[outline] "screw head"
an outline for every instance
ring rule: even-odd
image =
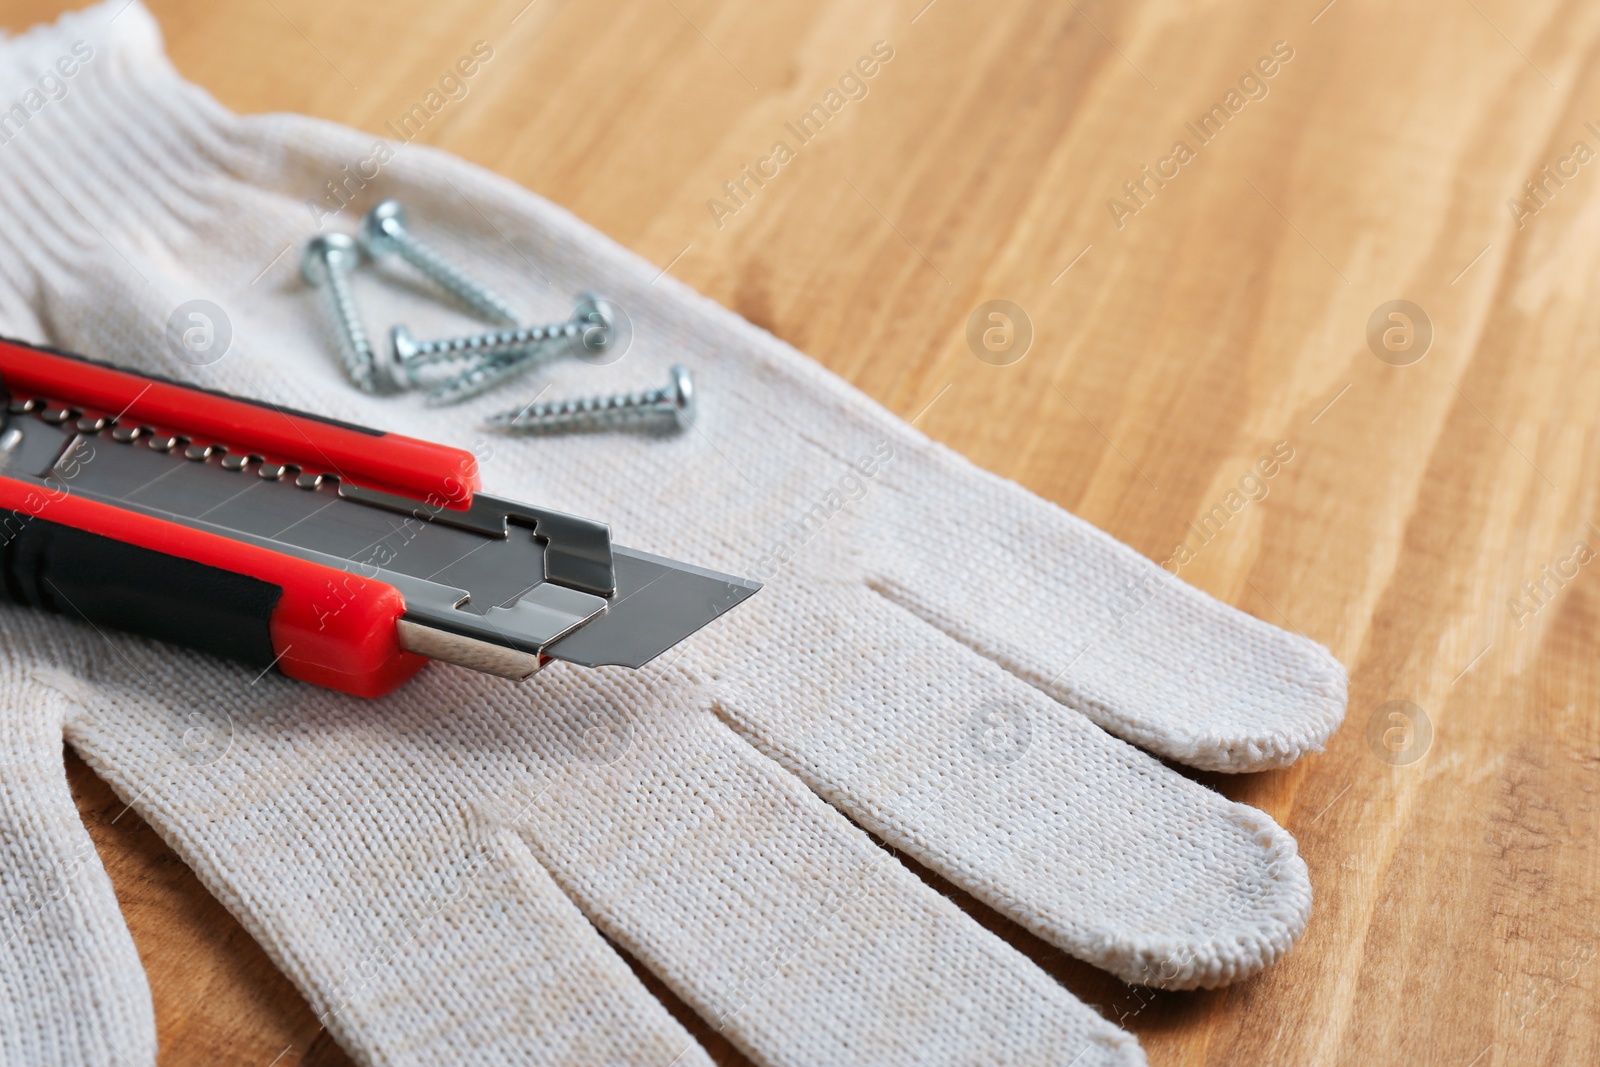
[[[674,419],[675,427],[680,430],[688,428],[695,420],[697,413],[697,395],[692,375],[688,368],[682,365],[674,365],[670,370],[669,394],[668,399]]]
[[[417,355],[419,346],[414,336],[404,324],[396,324],[391,331],[391,353],[396,363],[410,363]]]
[[[418,355],[418,343],[408,327],[403,324],[398,324],[391,328],[388,371],[390,379],[403,387],[409,387],[415,384],[412,362]]]
[[[407,216],[404,207],[398,200],[386,199],[373,206],[363,217],[359,230],[360,241],[368,254],[376,258],[388,255],[396,251],[397,236],[405,230]]]
[[[585,292],[580,295],[571,319],[585,327],[580,335],[581,345],[592,352],[604,349],[610,339],[610,334],[616,323],[615,309],[607,299],[595,292]]]
[[[323,284],[330,271],[348,275],[360,262],[361,252],[355,241],[347,235],[336,232],[316,235],[307,243],[302,256],[300,266],[301,275],[306,282],[314,286]]]
[[[605,297],[593,292],[584,292],[579,294],[570,322],[578,324],[581,331],[568,350],[585,362],[597,366],[606,366],[618,361],[629,351],[633,334],[631,320],[624,310]]]

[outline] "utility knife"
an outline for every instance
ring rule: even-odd
[[[373,698],[393,690],[433,658],[521,681],[556,659],[586,666],[642,666],[757,592],[759,583],[615,544],[601,522],[483,494],[475,455],[469,452],[210,390],[47,348],[0,340],[0,598],[87,620],[96,627],[152,637],[351,694]]]

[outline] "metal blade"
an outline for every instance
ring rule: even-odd
[[[613,546],[613,559],[617,580],[617,597],[609,603],[606,612],[544,648],[545,655],[584,666],[614,665],[638,668],[731,609],[762,588],[757,582],[697,567],[621,546]]]

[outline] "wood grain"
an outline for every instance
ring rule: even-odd
[[[1502,1065],[1600,1062],[1597,863],[1599,567],[1551,581],[1579,541],[1600,549],[1600,458],[1592,415],[1600,404],[1600,165],[1563,164],[1577,142],[1600,146],[1600,9],[1574,0],[1185,4],[1172,0],[1070,3],[719,3],[712,0],[476,0],[335,5],[321,0],[152,0],[179,69],[238,111],[300,110],[381,133],[479,39],[495,57],[418,138],[521,181],[816,358],[937,439],[1085,517],[1158,561],[1191,544],[1181,576],[1245,610],[1325,642],[1352,671],[1350,717],[1326,752],[1285,771],[1206,782],[1269,812],[1298,836],[1318,893],[1312,923],[1295,953],[1268,973],[1221,992],[1151,995],[1067,960],[970,901],[962,903],[1140,1038],[1157,1067],[1233,1063]],[[305,1062],[320,1056],[314,1021],[248,940],[130,814],[102,827],[110,795],[77,768],[81,799],[151,972],[166,1063]],[[723,191],[880,40],[894,56],[775,176],[734,203]],[[967,318],[991,298],[1025,308],[1034,336],[1024,357],[1001,367],[974,358]],[[1366,336],[1373,310],[1396,298],[1421,306],[1435,334],[1424,357],[1406,366],[1378,359]],[[1205,544],[1189,530],[1280,440],[1295,453],[1278,476]],[[1407,766],[1384,761],[1389,701],[1418,705],[1432,724],[1431,748]],[[53,16],[60,0],[10,0],[3,20],[17,26]],[[1240,86],[1278,41],[1293,57]],[[1219,104],[1227,123],[1206,139],[1188,130]]]

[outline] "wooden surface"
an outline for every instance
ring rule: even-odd
[[[1161,995],[1129,989],[969,906],[1142,1041],[1153,1065],[1429,1063],[1457,1067],[1600,1062],[1597,860],[1600,569],[1567,564],[1578,541],[1600,549],[1600,359],[1600,163],[1566,163],[1576,141],[1600,151],[1600,6],[1496,0],[1234,2],[930,3],[486,0],[330,4],[324,0],[153,0],[178,68],[239,111],[300,110],[381,133],[480,39],[494,57],[419,137],[498,171],[563,205],[697,288],[807,351],[928,433],[1162,560],[1279,440],[1294,459],[1182,569],[1182,576],[1245,610],[1323,641],[1351,671],[1349,720],[1324,753],[1285,771],[1208,782],[1269,812],[1298,837],[1318,894],[1311,925],[1291,958],[1227,991]],[[103,786],[79,766],[73,778],[150,970],[166,1063],[330,1063],[341,1056],[257,948]],[[894,56],[774,177],[736,206],[722,191],[881,40]],[[991,298],[1014,301],[1032,320],[1032,347],[1008,366],[976,359],[966,339],[968,315]],[[1396,298],[1419,304],[1434,327],[1431,348],[1378,358],[1366,337],[1373,310]],[[1259,83],[1208,144],[1188,130],[1282,40],[1294,54]],[[1389,701],[1418,705],[1432,724],[1431,747],[1406,765],[1405,728]],[[1169,159],[1181,139],[1194,155],[1140,204],[1122,186]],[[60,0],[10,0],[2,18],[13,26],[52,16]],[[1577,573],[1514,611],[1508,602],[1547,568]],[[1512,209],[1547,164],[1571,175]]]

